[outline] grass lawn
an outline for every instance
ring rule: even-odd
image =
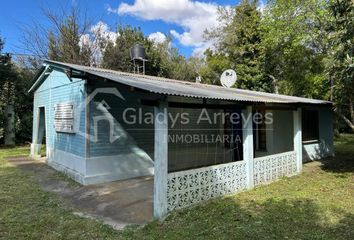
[[[163,222],[153,222],[141,228],[132,227],[120,232],[97,221],[79,217],[72,213],[72,209],[55,195],[42,191],[31,176],[10,165],[4,158],[10,156],[28,154],[28,148],[22,147],[7,149],[0,149],[0,239],[230,239],[234,238],[243,239],[354,239],[354,135],[342,135],[336,142],[336,158],[324,161],[305,164],[303,174],[289,178],[239,194],[213,200],[198,206],[173,213]]]

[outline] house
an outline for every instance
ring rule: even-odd
[[[46,60],[29,92],[34,92],[33,141],[31,145],[31,156],[35,158],[39,156],[41,145],[45,142],[47,163],[54,168],[65,173],[80,183],[86,185],[147,176],[154,176],[154,217],[160,218],[173,209],[181,208],[210,198],[251,188],[257,185],[273,181],[283,176],[289,176],[300,173],[304,161],[317,159],[333,155],[333,122],[330,102],[275,94],[228,88],[212,85],[180,81],[144,75],[139,75]]]

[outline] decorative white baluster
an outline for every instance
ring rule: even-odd
[[[243,160],[239,162],[236,162],[189,170],[171,173],[168,174],[168,179],[167,183],[168,189],[167,193],[168,211],[175,209],[186,207],[190,205],[216,197],[241,191],[247,189],[246,164]]]
[[[273,181],[283,176],[291,176],[297,173],[296,167],[297,165],[296,155],[298,155],[293,151],[288,152],[257,158],[254,159],[254,179],[255,185],[257,185]]]

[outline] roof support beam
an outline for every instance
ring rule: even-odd
[[[167,213],[167,188],[168,166],[168,109],[167,100],[160,102],[154,109],[155,136],[154,137],[154,184],[154,217],[157,219],[162,219]]]
[[[299,108],[295,111],[293,111],[293,116],[294,136],[294,141],[293,139],[294,146],[294,150],[296,154],[297,170],[297,171],[299,174],[302,170],[302,112],[301,108]]]
[[[242,126],[243,124],[243,159],[246,163],[247,179],[247,184],[249,189],[253,188],[254,186],[254,179],[253,175],[254,169],[254,152],[253,133],[253,129],[252,110],[252,106],[248,106],[242,111],[243,117],[243,121]]]

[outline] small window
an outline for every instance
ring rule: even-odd
[[[56,132],[67,133],[74,133],[74,107],[72,103],[59,103],[61,104],[57,104],[54,108],[54,125]]]
[[[307,141],[315,141],[319,140],[319,118],[318,111],[316,110],[303,110],[302,115],[302,141],[306,142]]]

